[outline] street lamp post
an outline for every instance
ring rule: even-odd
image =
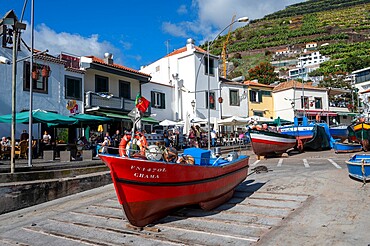
[[[11,173],[15,173],[15,139],[16,119],[15,115],[16,109],[16,84],[17,64],[17,60],[18,38],[20,30],[25,30],[27,25],[21,22],[19,22],[14,16],[12,17],[4,18],[1,22],[0,24],[5,25],[11,25],[13,28],[13,33],[12,39],[13,43],[12,52],[12,82],[11,86],[12,90],[12,102],[11,133]]]
[[[191,105],[193,109],[193,115],[195,112],[195,102],[193,99],[191,102]]]
[[[208,103],[207,116],[208,114],[208,133],[207,131],[208,137],[208,149],[210,149],[210,143],[211,139],[210,134],[210,93],[210,48],[211,46],[218,37],[228,28],[232,25],[237,22],[246,22],[250,19],[247,17],[242,17],[240,18],[239,18],[228,25],[220,32],[218,34],[213,40],[212,42],[207,42],[207,68],[208,66],[207,80],[208,84],[207,82],[208,90],[207,88],[208,93],[207,97]]]
[[[28,166],[31,167],[32,165],[32,150],[33,152],[32,145],[33,140],[32,137],[33,136],[32,129],[32,120],[33,114],[32,116],[33,104],[33,85],[32,70],[33,66],[34,46],[34,0],[32,0],[31,3],[31,46],[30,67],[30,89],[29,94],[30,92],[29,101],[29,138],[28,159]]]

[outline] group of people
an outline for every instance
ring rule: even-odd
[[[132,133],[128,131],[126,131],[124,135],[121,139],[118,148],[119,146],[119,155],[121,156],[134,155],[132,156],[138,155],[145,156],[145,153],[148,147],[148,143],[145,136],[145,131],[136,131],[133,137],[132,138]]]
[[[218,144],[222,145],[226,144],[223,142],[226,140],[230,141],[232,138],[234,143],[247,143],[249,139],[246,131],[242,132],[244,131],[232,132],[227,134],[222,132],[217,132],[215,129],[211,128],[210,133],[211,144],[210,145],[215,148]],[[196,147],[200,148],[204,147],[207,143],[208,139],[207,134],[206,135],[204,131],[203,133],[201,129],[198,125],[196,126],[191,126],[187,138],[188,136],[188,146],[191,147]]]
[[[115,134],[111,137],[107,131],[102,141],[98,141],[96,144],[96,154],[98,157],[98,154],[115,153],[118,151],[121,156],[126,154],[126,150],[131,144],[133,145],[129,148],[133,150],[139,149],[135,152],[140,152],[141,154],[145,154],[145,150],[148,146],[145,136],[145,131],[136,131],[132,139],[132,132],[128,131],[124,131],[122,135],[119,130],[116,130]]]

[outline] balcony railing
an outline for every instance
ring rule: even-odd
[[[135,106],[135,100],[125,99],[121,97],[115,97],[108,93],[98,93],[90,91],[88,91],[85,95],[85,108],[87,109],[95,107],[99,107],[109,109],[124,111],[130,112]],[[151,108],[150,106],[146,112],[146,114],[150,114],[151,112]]]

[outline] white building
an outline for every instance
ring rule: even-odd
[[[359,105],[360,107],[362,106],[362,108],[366,114],[370,114],[370,67],[368,67],[363,69],[357,70],[352,72],[351,76],[349,78],[354,86],[358,91],[359,94],[358,94],[361,99],[362,105]]]
[[[296,68],[292,69],[289,70],[289,78],[294,80],[295,79],[301,79],[306,80],[310,79],[314,81],[318,80],[316,79],[308,76],[309,73],[319,68],[321,63],[326,61],[330,59],[326,57],[321,55],[319,51],[309,51],[305,50],[305,52],[298,58],[298,62],[296,66]]]
[[[81,112],[83,108],[84,72],[76,69],[65,67],[65,62],[50,55],[44,54],[34,56],[33,66],[32,71],[38,74],[37,79],[33,79],[33,109],[40,109],[69,116],[71,112],[67,107],[67,103],[71,104],[72,99],[75,106],[73,108],[74,112],[78,110]],[[30,110],[30,63],[29,59],[31,54],[30,49],[21,41],[17,55],[16,78],[16,96],[15,101],[16,109],[16,113]],[[12,65],[0,64],[0,85],[2,93],[0,115],[12,114]],[[13,40],[11,35],[5,35],[0,36],[2,44],[0,48],[0,57],[6,58],[11,61],[13,56],[12,51]],[[0,123],[0,132],[1,136],[11,136],[11,124]],[[23,129],[29,129],[23,124],[16,124],[16,130],[15,135],[17,140]],[[38,127],[35,123],[32,129],[34,138],[42,138],[41,134],[38,130]],[[7,30],[11,33],[12,25],[0,25],[0,27]],[[9,11],[5,17],[17,18],[13,11]],[[43,68],[49,71],[48,76],[43,76]]]
[[[160,121],[167,119],[172,119],[173,115],[172,107],[174,102],[172,100],[174,91],[173,86],[154,82],[150,81],[149,83],[142,84],[142,95],[149,100],[151,100],[151,112],[154,118]]]
[[[163,96],[165,102],[171,102],[166,109],[172,111],[172,116],[168,119],[176,121],[183,120],[188,116],[191,118],[199,117],[204,119],[208,118],[208,104],[210,107],[209,112],[211,117],[220,118],[220,107],[216,100],[220,97],[219,86],[218,57],[209,54],[209,70],[208,67],[208,56],[206,51],[194,45],[193,39],[188,39],[185,47],[176,50],[162,58],[148,65],[141,68],[140,72],[148,74],[152,77],[151,81],[172,87],[172,94],[158,94]],[[168,114],[168,111],[164,115],[163,108],[153,108],[151,113],[163,116]],[[150,88],[151,101],[158,99],[151,96],[158,97],[157,89]],[[208,88],[211,94],[208,97]],[[192,105],[196,106],[193,109]],[[146,91],[145,94],[150,93]]]
[[[329,107],[327,89],[314,87],[308,84],[301,85],[303,84],[292,80],[287,82],[281,83],[273,89],[274,107],[276,116],[279,116],[283,119],[291,121],[294,121],[294,117],[298,115],[305,115],[309,117],[314,119],[317,114],[321,114],[321,117],[332,116],[336,116],[336,113],[330,111]]]
[[[298,59],[299,61],[297,65],[297,67],[303,67],[315,65],[318,65],[323,62],[328,60],[330,59],[326,57],[322,55],[321,55],[319,51],[305,51]]]
[[[221,118],[225,118],[233,116],[248,117],[248,101],[247,86],[242,83],[238,82],[231,82],[225,81],[221,83],[221,96],[222,100],[221,113]]]

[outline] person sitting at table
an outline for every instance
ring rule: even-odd
[[[24,129],[21,134],[20,137],[20,141],[24,140],[28,140],[29,139],[29,135],[25,129]]]
[[[97,156],[98,158],[98,154],[101,153],[103,154],[108,153],[108,146],[110,145],[110,141],[109,141],[108,137],[104,137],[104,141],[102,143],[98,143],[96,148]]]
[[[2,150],[3,150],[8,147],[10,147],[10,143],[9,138],[8,140],[5,136],[3,137],[2,138],[2,139],[0,143]]]
[[[82,138],[81,136],[77,142],[77,148],[82,150],[86,150],[90,149],[90,145],[85,136],[82,136]]]

